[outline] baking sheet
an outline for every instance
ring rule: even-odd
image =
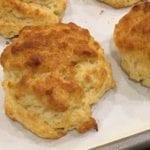
[[[102,46],[108,59],[112,66],[113,71],[113,75],[116,81],[117,85],[116,89],[110,91],[104,95],[101,99],[98,104],[93,107],[93,115],[97,121],[99,129],[98,133],[97,131],[92,130],[84,134],[80,134],[75,131],[70,132],[62,138],[57,140],[47,140],[39,138],[31,133],[25,129],[19,124],[10,120],[5,116],[4,111],[3,105],[4,101],[4,93],[0,85],[0,149],[11,150],[13,149],[18,150],[24,150],[28,149],[37,150],[49,150],[53,149],[55,150],[59,149],[63,150],[85,150],[96,146],[105,144],[124,137],[143,131],[150,128],[150,89],[146,88],[135,82],[128,79],[127,75],[123,72],[119,65],[119,56],[114,45],[112,41],[112,37],[114,26],[123,15],[128,12],[130,8],[123,9],[117,10],[93,0],[69,0],[68,5],[63,22],[74,22],[79,25],[83,27],[88,29],[93,36]],[[6,40],[0,37],[0,50],[2,51],[6,44]],[[0,68],[0,79],[2,82],[2,68]]]

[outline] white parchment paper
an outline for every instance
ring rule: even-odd
[[[31,133],[25,129],[19,124],[8,119],[4,113],[4,109],[3,105],[4,101],[4,95],[1,85],[0,88],[0,150],[32,150],[58,150],[56,149],[65,150],[84,150],[116,140],[145,130],[150,128],[150,89],[144,87],[140,85],[140,84],[128,79],[127,75],[121,70],[119,63],[119,55],[112,41],[112,36],[115,25],[122,16],[128,12],[130,8],[123,9],[117,10],[93,0],[69,0],[67,8],[63,22],[73,22],[89,30],[91,34],[102,46],[108,59],[112,66],[114,78],[115,78],[117,85],[116,89],[110,91],[104,95],[101,99],[98,104],[93,107],[93,115],[96,119],[98,124],[99,130],[98,132],[92,130],[84,134],[80,134],[75,131],[70,132],[64,137],[60,139],[56,140],[47,140],[39,138]],[[2,51],[6,44],[6,40],[0,37],[0,50]],[[2,68],[0,68],[0,80],[2,80]]]

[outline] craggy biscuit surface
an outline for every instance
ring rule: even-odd
[[[97,42],[92,38],[87,30],[83,29],[72,23],[67,24],[59,24],[48,26],[26,27],[21,33],[18,38],[11,43],[4,51],[1,56],[1,61],[4,71],[4,80],[3,85],[6,92],[5,101],[5,106],[6,114],[11,118],[20,122],[28,129],[39,136],[45,138],[58,138],[66,134],[70,130],[75,129],[79,132],[82,133],[92,128],[98,129],[95,119],[91,115],[91,105],[99,100],[99,99],[103,94],[114,86],[110,65],[105,59],[103,51]]]
[[[99,0],[97,1],[103,2],[110,5],[111,6],[115,8],[119,8],[126,7],[130,6],[142,0]]]
[[[66,5],[66,1],[68,0],[0,0],[0,34],[7,38],[9,38],[14,37],[14,36],[19,34],[19,32],[23,27],[28,26],[43,25],[47,25],[57,23],[60,21],[63,12],[64,12]]]
[[[123,69],[129,74],[130,78],[134,79],[134,80],[142,82],[143,85],[150,87],[150,2],[146,2],[136,6],[132,8],[132,10],[120,20],[118,24],[116,25],[114,33],[114,38],[116,45],[118,48],[121,54],[121,64]]]

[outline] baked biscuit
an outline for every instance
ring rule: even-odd
[[[132,10],[122,18],[116,26],[115,29],[114,34],[114,38],[116,45],[118,48],[120,52],[121,56],[121,65],[124,70],[128,73],[131,79],[142,82],[143,85],[150,87],[150,2],[146,2],[136,6],[132,8]]]
[[[65,9],[66,3],[67,0],[0,0],[0,34],[7,38],[9,38],[13,37],[18,34],[21,29],[26,26],[45,25],[47,25],[57,23],[59,22]]]
[[[121,8],[130,6],[136,3],[142,1],[140,0],[99,0],[97,1],[103,2],[110,5],[111,6],[115,8]]]
[[[114,82],[112,78],[111,68],[104,56],[103,50],[96,41],[92,38],[87,30],[83,29],[72,23],[68,24],[59,24],[48,26],[26,27],[21,33],[18,38],[13,41],[4,51],[1,56],[1,61],[4,71],[4,80],[3,85],[6,93],[5,98],[5,106],[6,114],[11,118],[23,124],[28,129],[39,136],[45,138],[58,138],[66,134],[70,130],[75,129],[79,132],[82,133],[92,128],[98,129],[95,119],[91,115],[91,105],[97,102],[103,94],[114,86]]]

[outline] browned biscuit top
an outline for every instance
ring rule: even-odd
[[[89,33],[86,29],[82,29],[78,27],[72,23],[68,24],[70,25],[60,24],[52,26],[36,27],[28,27],[24,28],[19,37],[11,45],[6,48],[2,54],[1,62],[5,70],[11,71],[16,70],[22,71],[24,75],[17,85],[20,87],[19,90],[16,92],[23,91],[26,89],[31,88],[36,95],[44,97],[43,99],[43,103],[50,108],[56,111],[64,111],[68,109],[69,105],[69,97],[74,95],[76,103],[80,104],[82,99],[84,95],[84,92],[82,87],[75,78],[77,72],[76,68],[82,63],[87,62],[93,63],[99,59],[103,62],[104,60],[103,56],[101,56],[98,50],[100,48],[98,44],[90,37]],[[92,70],[92,72],[87,72],[84,80],[87,80],[89,83],[91,79],[90,74],[101,74],[102,78],[98,86],[103,85],[103,82],[107,76],[107,70],[104,68],[96,69],[98,68]],[[42,75],[48,73],[48,76]],[[35,79],[38,75],[40,77]],[[22,91],[20,88],[23,88]]]
[[[149,58],[150,56],[150,2],[146,2],[139,5],[135,6],[134,6],[130,12],[122,18],[116,26],[114,34],[114,36],[116,44],[120,50],[120,51],[124,52],[137,51],[143,51]]]
[[[75,26],[74,24],[70,23],[69,26],[63,25],[65,24],[60,24],[52,26],[48,26],[40,27],[42,26],[32,27],[25,27],[18,39],[9,46],[6,51],[3,55],[2,62],[5,68],[10,69],[16,68],[20,69],[24,69],[28,66],[28,69],[33,71],[33,70],[38,72],[41,71],[43,72],[49,70],[49,69],[54,71],[55,73],[56,68],[61,69],[66,66],[66,67],[70,67],[70,68],[75,65],[79,62],[87,60],[87,59],[92,61],[94,59],[98,58],[98,54],[96,50],[93,49],[93,46],[96,46],[96,48],[100,48],[96,42],[91,43],[91,39],[88,31],[84,29],[80,29]],[[13,59],[10,59],[10,55],[11,57]],[[8,59],[10,61],[5,61]]]

